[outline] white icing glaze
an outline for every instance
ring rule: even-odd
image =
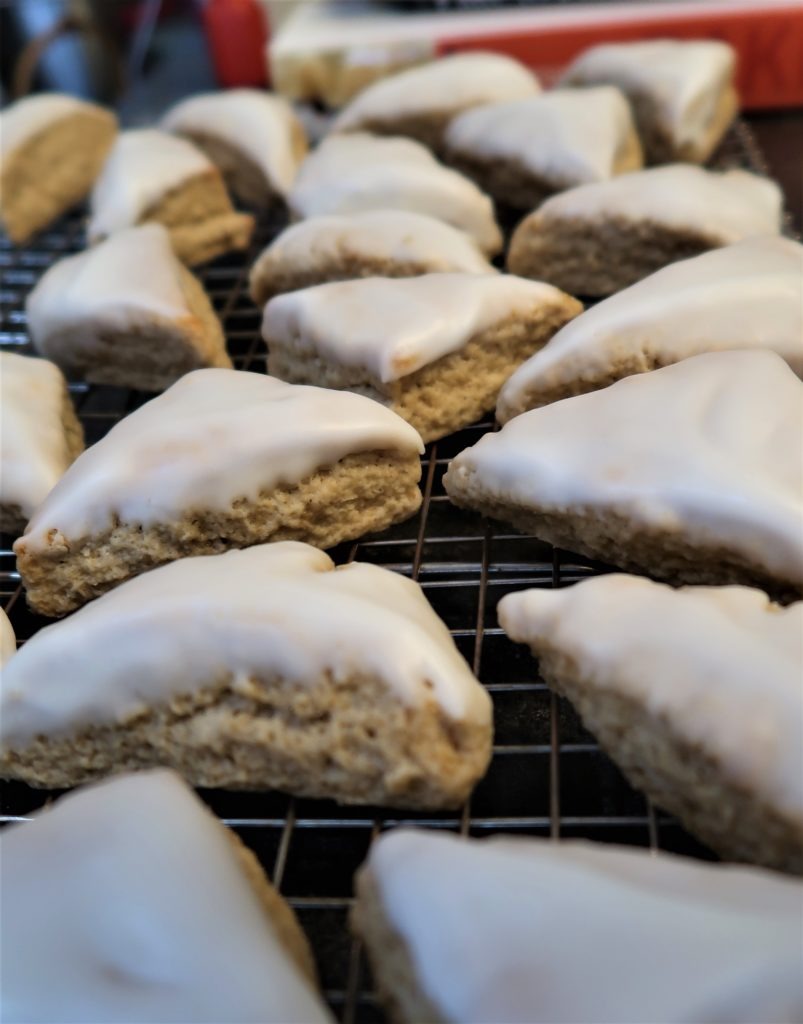
[[[25,822],[4,830],[0,842],[3,866],[3,913],[0,917],[4,973],[1,1001],[3,1020],[63,1024],[219,1024],[222,1020],[256,1024],[327,1024],[332,1018],[288,954],[245,871],[229,834],[174,773],[161,770],[126,775],[74,792]]]
[[[93,531],[108,529],[114,514],[123,522],[147,525],[171,520],[197,508],[227,509],[237,497],[255,499],[261,491],[283,484],[295,484],[318,469],[350,454],[383,449],[422,453],[423,446],[415,429],[383,405],[356,394],[288,384],[261,374],[224,369],[203,369],[188,373],[162,394],[120,421],[103,439],[86,451],[73,465],[32,519],[24,537],[26,550],[47,548],[48,536],[55,529],[67,539],[78,539]]]
[[[186,140],[156,129],[137,129],[123,132],[118,136],[92,192],[90,201],[91,215],[87,230],[91,241],[97,241],[114,232],[135,225],[148,210],[169,192],[195,176],[209,171],[214,166],[201,151]]]
[[[193,96],[179,103],[168,111],[162,120],[162,126],[168,130],[180,133],[200,133],[215,136],[244,153],[263,173],[272,190],[284,197],[291,187],[300,163],[294,152],[293,133],[297,120],[290,105],[281,97],[260,90],[241,88]]]
[[[423,145],[406,138],[372,136],[368,132],[329,136],[303,163],[289,197],[290,207],[298,217],[337,213],[347,214],[370,209],[400,209],[427,214],[442,220],[472,235],[486,252],[496,252],[501,246],[501,234],[495,221],[492,201],[464,176],[441,165]]]
[[[4,610],[0,609],[0,666],[4,665],[16,651],[16,639],[13,628]]]
[[[506,1022],[510,1024],[568,1024],[580,1021],[619,1024],[623,1021],[727,1021],[731,1024],[796,1021],[803,1012],[803,977],[800,936],[803,888],[798,881],[755,869],[715,865],[606,844],[501,838],[468,840],[444,833],[401,829],[384,834],[372,845],[368,863],[384,912],[410,954],[418,982],[442,1019],[452,1022]]]
[[[773,236],[750,239],[672,264],[594,306],[559,331],[548,344],[514,372],[500,392],[498,416],[504,422],[533,388],[547,389],[581,380],[594,380],[604,376],[612,366],[631,357],[666,365],[702,352],[722,349],[763,348],[774,350],[785,359],[797,374],[803,378],[803,246],[789,239]]]
[[[525,321],[541,315],[545,307],[560,302],[564,294],[550,285],[509,275],[493,274],[429,274],[410,278],[368,278],[328,283],[280,295],[268,301],[263,318],[263,337],[300,353],[313,352],[345,365],[364,367],[371,375],[384,382],[395,381],[465,346],[476,335],[513,316]]]
[[[543,179],[563,188],[608,179],[615,173],[616,162],[635,132],[629,105],[621,92],[614,87],[604,86],[585,90],[556,90],[531,98],[481,107],[464,113],[451,122],[445,136],[445,145],[456,153],[516,161]]]
[[[352,130],[372,121],[390,121],[407,117],[461,110],[483,104],[515,99],[536,94],[540,88],[536,77],[520,63],[501,54],[475,51],[451,55],[379,80],[361,91],[340,113],[334,122],[333,130]]]
[[[264,260],[274,265],[303,268],[320,263],[337,262],[344,254],[396,263],[425,263],[434,270],[474,273],[495,273],[496,269],[483,256],[474,239],[464,232],[434,217],[405,210],[369,210],[348,216],[328,215],[316,216],[289,226],[268,246],[256,266]]]
[[[41,93],[19,99],[0,113],[0,160],[6,159],[12,152],[61,119],[80,113],[97,111],[102,109],[95,105],[71,96],[57,93]]]
[[[634,576],[611,575],[590,579],[560,591],[532,590],[506,595],[499,604],[499,621],[512,639],[540,648],[541,642],[570,654],[593,689],[630,697],[715,760],[728,779],[803,823],[803,601],[783,609],[771,603],[763,592],[742,587],[689,587],[678,590]]]
[[[416,583],[396,573],[368,564],[351,563],[337,569],[327,555],[305,544],[284,541],[214,556],[182,559],[132,579],[58,623],[45,628],[26,643],[3,674],[0,686],[0,735],[4,744],[24,744],[38,735],[60,735],[91,723],[120,724],[175,695],[195,692],[231,674],[234,689],[249,694],[249,677],[280,677],[298,683],[313,683],[328,670],[336,680],[362,673],[378,677],[406,704],[417,705],[434,698],[451,718],[491,725],[491,704],[486,690],[478,683]]]
[[[62,421],[62,411],[65,394],[65,381],[57,367],[48,361],[2,351],[0,355],[0,502],[19,505],[26,516],[30,516],[67,469],[70,459]]]
[[[148,223],[115,233],[99,245],[54,263],[40,279],[26,301],[26,310],[30,335],[38,350],[47,355],[59,356],[58,338],[51,337],[64,329],[91,322],[93,328],[123,330],[154,322],[154,318],[173,321],[193,316],[181,289],[181,266],[172,249],[166,228],[156,223]]]
[[[652,372],[628,377],[604,389],[532,410],[510,420],[500,432],[487,435],[452,461],[447,481],[473,476],[500,498],[529,506],[561,507],[578,505],[621,510],[635,521],[659,529],[680,532],[697,542],[729,545],[772,573],[803,582],[803,385],[779,356],[767,350],[709,352]]]
[[[634,95],[648,95],[657,105],[663,124],[676,145],[694,142],[705,132],[712,120],[723,91],[732,81],[735,62],[734,50],[724,42],[709,40],[683,41],[665,39],[595,46],[584,52],[570,67],[564,80],[572,84],[588,84],[611,83]]]
[[[780,233],[783,196],[778,186],[770,180],[740,169],[723,172],[708,171],[690,164],[672,164],[617,176],[607,181],[581,185],[547,199],[532,216],[547,223],[564,218],[616,218],[660,224],[672,229],[693,231],[708,236],[717,244],[724,245],[757,235]]]

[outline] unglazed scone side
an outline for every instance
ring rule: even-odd
[[[168,228],[174,249],[179,259],[191,266],[206,262],[228,251],[247,249],[254,227],[254,218],[250,215],[237,212],[232,207],[220,172],[215,168],[210,168],[170,190],[156,203],[144,211],[139,222],[156,221]]]
[[[112,112],[97,108],[67,115],[38,132],[9,154],[3,161],[0,173],[0,193],[2,197],[2,224],[10,238],[17,244],[22,244],[85,197],[99,174],[117,131],[117,121]]]
[[[588,730],[594,734],[634,787],[644,792],[658,805],[677,817],[686,828],[727,860],[747,862],[798,875],[803,874],[803,832],[798,822],[756,796],[748,787],[737,785],[726,777],[716,759],[678,733],[665,718],[651,713],[637,701],[615,692],[602,692],[569,654],[545,643],[539,643],[533,652],[538,654],[540,673],[546,682],[575,706]]]
[[[530,506],[503,499],[483,486],[476,476],[461,479],[447,472],[443,483],[453,504],[480,512],[487,517],[510,523],[523,532],[548,542],[557,548],[574,552],[637,573],[644,573],[675,584],[719,585],[740,584],[759,587],[781,601],[793,601],[803,595],[803,587],[794,576],[774,575],[739,551],[713,542],[711,536],[695,537],[688,532],[650,527],[634,521],[623,508],[586,506]]]
[[[525,321],[513,316],[471,337],[462,348],[394,381],[386,382],[358,367],[349,367],[318,355],[301,353],[269,339],[269,372],[284,380],[354,391],[382,402],[414,427],[425,442],[437,439],[471,424],[494,407],[499,390],[514,370],[543,345],[570,318],[580,311],[580,304],[565,295],[563,304],[547,305],[540,316],[532,316]]]
[[[349,920],[352,931],[364,942],[371,969],[383,1006],[394,1024],[415,1024],[424,1020],[430,1024],[447,1024],[446,1019],[440,1015],[421,987],[411,951],[385,911],[379,888],[368,861],[355,875],[356,900],[352,907]]]
[[[604,297],[632,285],[670,263],[697,256],[720,244],[716,239],[693,227],[683,230],[670,229],[656,221],[634,222],[614,214],[601,220],[589,221],[582,218],[563,218],[553,221],[536,211],[523,220],[514,231],[507,257],[507,268],[510,273],[539,280],[545,280],[572,294]]]
[[[59,617],[133,576],[178,558],[215,553],[269,541],[301,540],[324,548],[374,532],[411,517],[419,508],[422,500],[418,484],[422,472],[418,456],[390,451],[374,451],[347,456],[331,466],[324,467],[294,486],[282,485],[261,493],[257,500],[237,499],[224,511],[196,508],[173,520],[144,526],[119,521],[105,531],[69,541],[54,529],[44,550],[28,550],[24,536],[16,543],[17,564],[24,581],[28,604],[40,613]]]
[[[336,799],[341,802],[436,809],[460,806],[485,770],[490,758],[490,729],[477,723],[451,719],[433,699],[420,706],[404,705],[381,680],[356,674],[346,679],[323,678],[294,684],[282,679],[248,679],[246,697],[243,681],[222,680],[195,693],[176,696],[165,704],[151,707],[134,721],[118,726],[94,726],[64,737],[41,737],[20,748],[7,748],[0,759],[0,774],[42,787],[73,786],[122,771],[159,766],[174,768],[194,786],[236,789],[282,789],[299,796]]]
[[[150,223],[115,233],[99,245],[54,263],[25,300],[30,338],[37,350],[60,366],[71,379],[153,391],[163,390],[184,374],[203,367],[231,367],[222,327],[201,284],[174,255],[166,228]]]

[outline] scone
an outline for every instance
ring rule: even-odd
[[[12,626],[5,611],[0,608],[0,667],[6,663],[16,652],[16,637]]]
[[[381,402],[406,419],[427,442],[467,426],[494,407],[500,387],[512,372],[582,308],[580,303],[551,286],[501,274],[430,274],[406,279],[374,277],[325,284],[274,297],[265,308],[262,331],[268,348],[268,372],[287,381],[355,391]]]
[[[789,239],[772,235],[736,243],[672,265],[592,307],[556,334],[552,340],[516,371],[501,389],[496,417],[503,423],[526,410],[606,386],[628,375],[649,371],[707,351],[754,348],[773,350],[783,357],[798,376],[803,377],[803,246]]]
[[[241,88],[193,96],[180,102],[169,110],[160,123],[165,129],[186,137],[206,153],[219,168],[233,194],[254,208],[265,209],[277,200],[284,200],[293,182],[299,166],[307,151],[307,141],[303,127],[287,100],[261,90]]]
[[[371,210],[347,216],[322,215],[291,225],[268,246],[252,267],[249,280],[251,298],[260,307],[275,295],[323,283],[371,276],[406,277],[436,272],[495,273],[495,269],[487,260],[474,239],[462,231],[431,216],[403,210]]]
[[[569,68],[563,79],[564,84],[583,86],[613,84],[624,91],[632,104],[648,162],[654,164],[675,161],[705,162],[722,138],[738,109],[738,96],[734,86],[735,52],[728,44],[715,40],[688,41],[662,39],[598,45],[582,53]]]
[[[13,103],[0,114],[0,218],[4,229],[14,243],[23,244],[87,195],[99,173],[117,132],[117,121],[113,113],[98,105],[61,94],[44,93],[23,98]]]
[[[444,147],[446,160],[473,180],[497,201],[506,205],[530,210],[551,194],[586,183],[606,180],[618,174],[642,168],[642,153],[629,105],[621,92],[612,86],[585,90],[554,90],[535,97],[479,107],[462,114],[450,123],[445,134]]]
[[[539,671],[546,682],[576,705],[586,725],[631,781],[721,855],[803,875],[803,602],[781,609],[759,591],[741,587],[697,587],[676,589],[637,577],[610,575],[592,578],[561,590],[530,590],[506,595],[499,604],[499,621],[512,640],[528,644],[539,661]]]
[[[446,222],[472,236],[486,255],[493,255],[502,248],[502,236],[494,217],[493,202],[474,183],[459,173],[440,164],[424,146],[408,138],[397,137],[387,138],[361,132],[328,136],[304,161],[289,197],[290,208],[296,217],[303,218],[325,214],[350,214],[366,210],[393,209],[423,213]]]
[[[83,430],[77,418],[62,374],[56,366],[48,361],[2,351],[0,355],[0,530],[5,533],[20,534],[30,517],[84,447]]]
[[[677,164],[618,176],[608,181],[579,186],[550,198],[518,225],[512,238],[507,260],[509,272],[550,282],[575,295],[606,296],[628,286],[675,261],[696,256],[708,250],[756,236],[781,233],[782,194],[775,182],[742,170],[715,172],[689,165]]]
[[[776,353],[756,350],[707,353],[652,372],[628,377],[600,391],[567,399],[514,417],[498,433],[488,434],[453,461],[443,482],[454,503],[497,517],[558,546],[627,569],[680,583],[750,583],[785,598],[803,593],[803,384]]]
[[[405,421],[378,403],[355,394],[291,385],[261,374],[223,369],[203,369],[187,374],[161,395],[132,412],[77,460],[31,521],[14,548],[30,606],[43,614],[62,615],[140,572],[177,558],[225,551],[271,540],[299,539],[323,548],[382,529],[413,514],[420,507],[421,438]]]
[[[120,133],[91,194],[91,216],[88,227],[89,242],[96,243],[114,233],[147,221],[157,221],[168,229],[174,250],[181,260],[191,265],[205,262],[227,251],[247,248],[253,228],[253,217],[233,210],[221,173],[202,151],[186,140],[155,129],[137,129]]]
[[[397,829],[379,836],[356,880],[357,899],[351,919],[366,945],[377,986],[393,1020],[405,1024],[460,1022],[526,1024],[589,1022],[684,1021],[688,1024],[782,1022],[800,1019],[803,1009],[800,925],[803,908],[803,887],[796,881],[754,868],[726,867],[670,855],[599,843],[516,838],[465,839],[442,831]]]
[[[304,544],[286,542],[175,562],[130,580],[68,618],[37,633],[8,664],[0,685],[0,774],[41,786],[70,786],[117,771],[155,765],[174,767],[194,785],[240,789],[281,788],[300,796],[424,808],[460,806],[488,766],[492,736],[491,702],[416,583],[392,571],[355,562],[336,569],[328,555]]]
[[[184,373],[206,366],[231,367],[222,327],[201,284],[174,255],[167,230],[161,224],[149,223],[112,234],[106,241],[81,253],[57,261],[46,271],[25,301],[29,333],[35,348],[60,366],[69,377],[99,383],[156,391],[165,389]]]
[[[257,859],[230,830],[223,827],[177,776],[165,770],[128,775],[63,797],[27,821],[3,830],[0,840],[3,868],[3,913],[0,919],[4,965],[0,1013],[4,1021],[53,1021],[104,1024],[247,1021],[265,1024],[330,1024],[332,1018],[315,991],[315,971],[309,944],[290,907],[268,882]]]
[[[520,63],[502,54],[475,51],[454,54],[383,78],[364,89],[338,114],[333,125],[333,131],[366,131],[382,134],[409,136],[435,150],[440,147],[445,129],[451,119],[465,110],[491,103],[519,99],[539,93],[540,88],[536,77]]]

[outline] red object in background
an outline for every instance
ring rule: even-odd
[[[267,73],[265,55],[265,48],[268,36],[264,12],[255,0],[211,0],[203,7],[203,17],[216,74],[220,85],[228,87],[239,86],[262,86],[266,84]]]
[[[468,49],[492,49],[515,57],[535,70],[547,85],[582,51],[598,43],[619,42],[666,37],[685,39],[704,38],[721,39],[734,47],[738,55],[737,85],[743,107],[750,109],[797,106],[803,104],[803,5],[764,1],[754,8],[716,10],[711,4],[703,11],[695,11],[693,4],[680,5],[671,16],[653,16],[634,10],[632,19],[606,24],[549,26],[546,21],[533,30],[488,32],[482,35],[462,36],[456,31],[437,40],[438,54]]]

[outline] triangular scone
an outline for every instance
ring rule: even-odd
[[[371,210],[347,216],[325,215],[313,217],[290,226],[269,245],[254,264],[250,273],[250,294],[256,304],[262,306],[275,295],[323,283],[371,276],[406,277],[435,272],[493,273],[495,269],[485,258],[475,240],[464,232],[432,216],[403,210]]]
[[[0,666],[4,665],[16,652],[16,637],[12,626],[5,611],[0,608]]]
[[[436,150],[441,144],[444,132],[451,118],[465,110],[486,104],[518,99],[538,93],[540,88],[536,77],[520,63],[502,54],[475,51],[455,54],[383,78],[364,89],[339,113],[332,126],[335,131],[363,130],[383,134],[409,136]]]
[[[427,442],[471,424],[495,405],[499,389],[515,368],[583,308],[579,302],[549,285],[500,274],[429,274],[408,279],[375,277],[324,284],[275,297],[265,308],[262,333],[269,350],[268,372],[284,380],[352,390],[380,401],[413,425]]]
[[[510,272],[540,280],[547,280],[575,295],[604,296],[625,288],[670,263],[748,238],[781,232],[782,193],[773,181],[742,170],[716,172],[689,165],[676,164],[618,176],[608,181],[582,185],[552,197],[520,223],[513,236],[506,261]]]
[[[500,1022],[507,1024],[574,1024],[581,1021],[602,1024],[643,1021],[728,1022],[743,1024],[795,1021],[803,1014],[801,935],[803,888],[799,882],[753,868],[726,867],[660,853],[598,843],[502,837],[469,840],[440,831],[397,829],[379,836],[356,880],[357,900],[352,920],[366,944],[377,986],[399,1023]]]
[[[184,139],[153,129],[138,129],[120,133],[91,194],[91,216],[88,228],[89,240],[95,243],[118,231],[148,221],[160,221],[169,231],[172,245],[180,259],[191,265],[204,262],[233,249],[243,249],[248,246],[253,228],[253,217],[236,212],[232,206],[220,171],[200,149]]]
[[[267,880],[257,859],[230,830],[223,827],[177,776],[164,770],[132,774],[67,795],[25,822],[4,830],[0,842],[3,870],[3,913],[0,919],[4,973],[0,1015],[4,1021],[56,1021],[89,1024],[139,1024],[249,1022],[264,1024],[325,1024],[333,1020],[314,989],[314,966],[309,946],[293,912]]]
[[[626,378],[605,389],[525,412],[459,455],[451,464],[444,483],[453,502],[507,521],[562,548],[660,578],[689,583],[755,583],[783,597],[803,592],[803,384],[776,353],[757,351],[707,353],[655,371]]]
[[[641,149],[629,105],[621,92],[612,86],[585,90],[556,90],[530,98],[480,107],[461,115],[449,124],[444,143],[447,161],[470,177],[499,202],[530,210],[552,193],[582,184],[605,180],[617,174],[640,169],[642,165]]]
[[[493,255],[502,248],[502,236],[494,217],[493,202],[474,183],[459,173],[440,164],[424,146],[408,138],[378,136],[358,133],[328,136],[304,161],[289,197],[289,204],[296,217],[303,218],[324,214],[348,214],[366,210],[387,209],[407,210],[433,216],[471,235],[486,254]]]
[[[206,366],[231,367],[221,324],[201,284],[174,254],[167,231],[161,224],[149,223],[117,232],[95,247],[56,262],[46,271],[26,300],[26,312],[30,337],[38,351],[58,364],[69,377],[100,383],[156,391],[165,389],[184,373]]]
[[[522,412],[570,396],[596,390],[629,375],[649,371],[707,351],[752,348],[773,349],[803,378],[803,245],[775,235],[740,242],[667,267],[591,308],[571,323],[512,375],[500,392],[497,418],[503,423]]]
[[[20,534],[33,513],[84,447],[83,430],[77,418],[62,373],[54,364],[45,360],[3,351],[0,355],[0,528],[5,533]]]
[[[0,218],[3,228],[14,242],[21,244],[84,198],[90,190],[102,167],[117,131],[117,120],[112,112],[100,106],[66,95],[46,93],[21,98],[0,113]]]
[[[306,545],[286,541],[208,557],[182,559],[131,580],[30,639],[5,669],[0,687],[0,774],[43,786],[69,786],[129,767],[164,765],[178,769],[193,785],[234,788],[281,788],[302,796],[332,797],[346,803],[377,803],[416,807],[458,806],[485,771],[491,753],[491,702],[416,583],[399,574],[368,564],[353,563],[337,568],[326,554]]]
[[[260,90],[241,88],[193,96],[172,107],[162,119],[162,127],[187,137],[207,154],[220,169],[230,190],[243,201],[256,208],[266,208],[277,199],[284,199],[293,183],[299,166],[307,151],[306,133],[290,105],[284,98]]]
[[[610,575],[589,579],[562,590],[530,590],[505,596],[499,604],[499,621],[511,639],[528,644],[539,660],[539,670],[545,681],[575,704],[585,723],[633,783],[724,856],[803,874],[803,602],[781,609],[759,591],[741,587],[693,587],[676,590],[638,577]]]
[[[187,374],[161,395],[130,414],[80,457],[38,510],[14,548],[30,606],[44,614],[61,615],[136,574],[177,558],[244,547],[270,540],[299,539],[325,548],[381,529],[411,516],[420,506],[421,438],[403,419],[373,400],[352,393],[291,385],[261,374],[222,369],[203,369]]]
[[[707,160],[722,137],[737,111],[738,97],[734,87],[735,55],[733,48],[721,41],[709,40],[687,41],[664,39],[599,45],[586,50],[569,68],[563,80],[565,84],[584,86],[606,84],[616,85],[626,93],[632,104],[647,158],[651,164],[677,160],[701,163]]]

